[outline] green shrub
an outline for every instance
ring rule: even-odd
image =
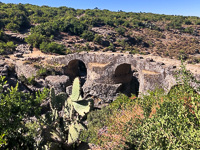
[[[47,76],[48,75],[48,71],[47,68],[41,67],[36,73],[36,77],[38,78],[42,76]]]
[[[105,107],[100,110],[97,110],[93,111],[88,114],[87,119],[88,124],[87,126],[88,130],[85,130],[81,133],[80,138],[81,141],[88,142],[96,144],[100,144],[101,142],[101,141],[98,136],[98,133],[101,128],[105,127],[109,124],[108,121],[108,117],[112,114],[112,110],[108,107]]]
[[[11,53],[15,50],[16,46],[17,45],[13,45],[15,44],[11,41],[10,41],[6,43],[7,42],[1,42],[0,40],[0,54],[7,54]]]
[[[115,52],[115,47],[112,42],[111,44],[110,42],[110,46],[109,44],[108,49],[112,51],[113,52]]]
[[[200,135],[200,131],[199,127],[200,123],[200,110],[199,106],[200,96],[196,94],[191,95],[185,94],[181,94],[182,90],[177,89],[175,93],[169,95],[168,99],[166,100],[157,107],[156,112],[152,117],[148,118],[143,121],[141,126],[136,130],[130,132],[131,138],[135,145],[138,145],[137,149],[199,149],[200,147],[199,141]]]
[[[44,35],[37,33],[33,33],[26,38],[25,39],[26,42],[36,48],[39,48],[40,44],[44,41],[46,41],[46,37]]]
[[[11,22],[12,23],[8,23],[5,27],[6,29],[11,30],[16,32],[20,30],[20,26],[18,24]]]
[[[30,85],[34,85],[32,86],[36,85],[37,81],[36,83],[35,78],[34,76],[27,78],[27,84]]]
[[[65,53],[66,50],[64,45],[55,43],[56,42],[43,42],[40,44],[40,48],[42,52],[49,53],[66,54]]]
[[[81,37],[86,40],[89,41],[93,41],[94,37],[94,33],[91,31],[86,30],[82,33]]]
[[[117,29],[116,27],[116,32],[120,35],[124,35],[126,31],[123,27],[118,27]]]
[[[0,149],[34,149],[34,147],[35,141],[33,136],[31,135],[27,135],[28,129],[28,128],[24,126],[26,120],[29,120],[30,117],[34,115],[36,116],[38,115],[40,110],[39,106],[42,100],[46,98],[47,90],[45,90],[41,93],[36,93],[36,98],[32,95],[21,92],[18,91],[18,85],[17,83],[16,87],[12,87],[5,92],[3,88],[5,83],[4,78],[5,77],[0,77],[0,100],[1,98],[0,105],[0,136],[3,140],[0,144]]]
[[[102,40],[103,37],[101,35],[95,34],[94,41],[93,39],[94,43],[96,43],[100,45],[102,45],[103,41]]]
[[[21,75],[21,77],[20,75],[18,79],[24,84],[29,85],[34,85],[32,86],[36,85],[37,81],[36,83],[35,78],[34,76],[27,78],[23,75]]]

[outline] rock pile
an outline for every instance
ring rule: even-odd
[[[31,53],[31,49],[30,45],[26,44],[19,44],[16,48],[16,50],[17,52],[27,54]]]

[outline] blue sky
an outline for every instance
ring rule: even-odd
[[[178,15],[191,16],[199,16],[200,18],[200,0],[0,0],[1,2],[6,3],[28,3],[43,6],[41,5],[46,5],[55,7],[64,6],[70,7],[78,9],[92,9],[96,7],[100,9],[107,9],[112,11],[116,11],[121,10],[128,12],[148,12],[160,14]]]

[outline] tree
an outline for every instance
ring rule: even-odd
[[[47,40],[45,36],[41,34],[37,33],[32,33],[34,34],[29,35],[25,40],[27,43],[36,48],[39,48],[39,46],[42,42]]]

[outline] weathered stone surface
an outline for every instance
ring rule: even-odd
[[[65,92],[67,86],[71,85],[71,83],[68,76],[64,75],[60,76],[58,75],[56,76],[47,76],[45,79],[46,85],[51,88],[52,87],[54,87],[55,91],[56,94],[61,92]]]
[[[31,53],[31,49],[30,45],[26,44],[20,44],[16,47],[16,51],[20,53],[24,53],[27,54]]]
[[[17,53],[13,55],[16,57],[23,57],[23,53]]]
[[[15,63],[15,70],[17,74],[18,78],[19,77],[22,75],[23,75],[27,78],[31,77],[36,75],[38,69],[36,69],[33,65],[24,63],[25,62],[17,61],[19,62]]]
[[[102,53],[86,52],[84,53],[77,53],[64,56],[56,56],[47,62],[50,63],[56,63],[66,65],[66,74],[70,72],[69,76],[74,73],[78,76],[81,74],[78,74],[79,70],[77,66],[71,64],[75,64],[76,60],[82,61],[85,65],[87,69],[87,76],[85,85],[83,86],[84,92],[92,95],[106,98],[110,96],[110,100],[112,96],[112,98],[116,95],[118,91],[112,89],[114,85],[119,84],[128,85],[131,81],[132,76],[136,76],[132,73],[137,71],[137,77],[136,77],[139,82],[139,93],[146,93],[150,90],[154,90],[157,88],[162,88],[166,93],[176,84],[176,80],[174,76],[175,72],[178,68],[178,64],[165,61],[153,59],[145,56],[127,54],[115,53]],[[198,70],[198,74],[200,74]],[[106,85],[106,87],[103,86]]]
[[[0,60],[0,76],[7,76],[8,74],[8,66],[6,64],[3,60]]]
[[[117,95],[116,95],[118,92],[118,88],[122,85],[120,84],[107,84],[93,83],[92,85],[88,85],[86,82],[83,87],[83,91],[85,95],[90,95],[99,97],[99,98],[104,100],[104,102],[109,102],[113,100]]]
[[[8,67],[9,66],[5,65],[1,67],[0,68],[0,76],[7,76],[8,74]]]

